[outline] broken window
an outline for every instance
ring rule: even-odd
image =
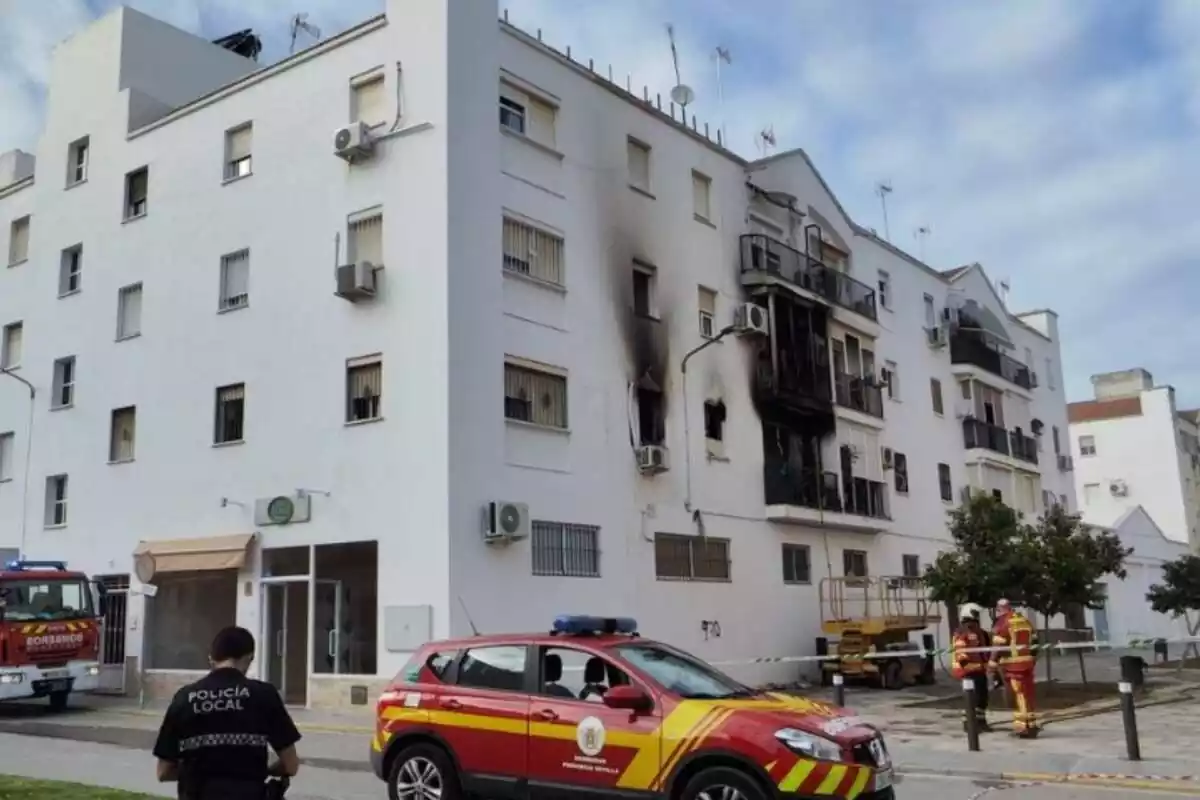
[[[651,318],[656,318],[655,287],[655,275],[653,269],[639,264],[635,264],[632,274],[633,302],[633,310],[636,316]]]
[[[665,426],[664,399],[662,393],[655,388],[639,387],[637,393],[638,412],[640,435],[640,445],[663,445],[665,438]]]
[[[723,427],[726,417],[726,411],[725,404],[720,400],[710,400],[705,403],[704,410],[705,439],[716,441],[723,441]]]

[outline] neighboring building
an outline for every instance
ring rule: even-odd
[[[1169,540],[1189,544],[1194,550],[1200,543],[1200,411],[1181,411],[1176,408],[1175,393],[1171,385],[1156,386],[1150,373],[1140,368],[1092,376],[1095,399],[1069,404],[1071,452],[1074,460],[1076,492],[1085,522],[1109,527],[1127,512],[1139,506],[1155,521]]]
[[[126,8],[112,12],[56,50],[35,178],[20,155],[0,196],[0,247],[11,263],[0,275],[5,364],[38,386],[29,463],[28,394],[1,377],[0,544],[87,570],[129,595],[127,615],[112,624],[108,659],[159,695],[205,666],[203,650],[214,628],[237,620],[262,635],[261,670],[292,702],[326,706],[365,699],[429,637],[545,627],[559,611],[636,615],[644,631],[718,660],[814,652],[822,577],[865,574],[915,576],[949,544],[944,518],[969,486],[996,493],[1032,517],[1054,502],[1074,507],[1069,467],[1052,443],[1067,424],[1056,314],[1009,314],[978,264],[940,274],[853,223],[801,150],[749,163],[647,101],[497,19],[494,1],[389,0],[386,13],[266,69]],[[794,665],[738,668],[747,681],[795,677]],[[137,570],[158,592],[144,599]]]

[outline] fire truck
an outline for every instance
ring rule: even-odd
[[[101,611],[103,596],[84,573],[67,570],[65,563],[54,561],[12,561],[0,567],[0,701],[47,697],[52,710],[65,710],[70,693],[94,691],[98,685],[100,671]]]

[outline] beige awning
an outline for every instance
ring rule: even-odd
[[[249,546],[255,534],[243,534],[185,539],[150,541],[140,541],[133,554],[135,561],[150,562],[153,567],[147,571],[153,574],[192,571],[206,571],[230,569],[240,569],[245,563]]]

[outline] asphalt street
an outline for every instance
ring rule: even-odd
[[[154,780],[152,756],[146,751],[109,745],[0,734],[0,773],[37,778],[69,781],[174,797],[173,787],[160,785]],[[1040,787],[1009,787],[989,785],[968,779],[928,777],[906,777],[898,785],[898,800],[1171,800],[1190,795],[1083,787],[1044,786]],[[290,800],[383,800],[386,796],[383,785],[368,773],[339,771],[306,767],[293,784]]]

